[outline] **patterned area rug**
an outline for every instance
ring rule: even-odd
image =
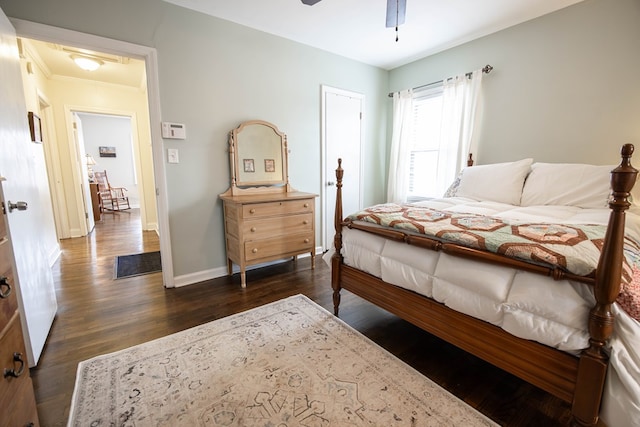
[[[148,274],[161,271],[161,253],[158,251],[127,255],[117,256],[115,257],[114,274],[114,278],[117,279],[141,275]]]
[[[302,295],[298,295],[117,352],[96,357],[79,364],[70,413],[69,426],[109,425],[146,426],[319,426],[496,426],[491,421]]]

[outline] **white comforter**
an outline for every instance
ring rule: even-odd
[[[550,278],[505,267],[495,266],[411,246],[355,230],[343,230],[343,257],[346,264],[365,271],[395,285],[429,296],[453,309],[497,325],[515,336],[536,341],[574,354],[588,346],[587,320],[589,311],[595,302],[591,288],[587,285],[570,281],[555,281]],[[607,380],[602,417],[611,426],[640,426],[640,324],[618,307],[614,306],[617,317],[613,336],[610,342],[611,363]],[[423,206],[442,210],[495,216],[507,219],[541,222],[583,224],[607,224],[610,213],[609,209],[585,209],[567,206],[535,206],[523,207],[491,202],[479,202],[469,199],[455,197],[444,199],[435,199],[419,203]],[[627,232],[640,241],[640,211],[631,209],[627,214],[626,224]]]

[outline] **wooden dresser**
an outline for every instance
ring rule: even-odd
[[[1,204],[0,233],[0,372],[4,375],[0,380],[0,426],[35,426],[39,425],[33,388],[27,361],[16,294],[16,287],[14,271],[14,257],[9,235],[6,214],[7,205],[2,190],[2,184],[3,178],[0,177],[0,200]]]
[[[221,195],[224,207],[226,249],[227,253],[228,272],[231,276],[233,263],[240,267],[242,288],[246,286],[246,266],[296,256],[303,253],[310,253],[312,268],[314,268],[315,242],[315,194],[294,191],[283,193],[244,195],[233,196],[229,195]]]
[[[223,201],[228,275],[233,273],[233,262],[240,267],[242,288],[246,288],[246,267],[248,266],[291,257],[295,260],[299,254],[309,253],[311,257],[311,267],[315,269],[315,199],[318,195],[298,191],[291,188],[288,175],[288,154],[287,137],[274,124],[260,120],[250,120],[242,123],[229,133],[229,152],[231,185],[227,191],[219,196]]]

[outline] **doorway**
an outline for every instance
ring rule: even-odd
[[[134,123],[132,115],[125,115],[101,113],[96,113],[92,111],[73,111],[72,116],[76,124],[78,151],[88,166],[83,171],[88,173],[85,182],[93,182],[93,171],[106,171],[111,186],[122,188],[131,208],[140,210],[139,216],[142,231],[157,230],[157,221],[151,220],[156,218],[156,212],[147,215],[145,199],[154,194],[146,194],[139,178],[141,172],[138,145]],[[93,201],[90,192],[86,190],[85,205],[87,224],[91,223],[94,213]],[[118,215],[104,210],[96,219],[100,220],[106,215]]]
[[[138,122],[138,129],[145,128],[148,135],[148,144],[141,143],[141,150],[147,150],[149,158],[147,168],[143,164],[140,170],[143,176],[141,181],[145,186],[145,192],[154,196],[151,208],[157,212],[157,231],[159,235],[162,258],[163,281],[164,287],[174,287],[173,273],[168,218],[167,195],[161,138],[159,126],[151,126],[150,123],[160,123],[159,92],[157,76],[157,59],[155,49],[91,35],[16,19],[11,19],[18,37],[39,41],[58,46],[63,50],[69,46],[82,46],[82,50],[90,50],[94,52],[106,52],[105,57],[118,56],[137,59],[142,63],[146,71],[145,77],[140,82],[147,91],[144,101],[146,114],[137,114]],[[70,198],[77,211],[82,210],[81,218],[77,218],[77,224],[85,224],[85,215],[82,170],[86,165],[78,155],[74,142],[69,140],[72,130],[71,111],[89,111],[93,108],[99,109],[104,107],[82,103],[64,102],[65,116],[64,123],[50,123],[53,132],[57,138],[60,151],[67,149],[67,153],[60,152],[58,160],[65,163],[61,168],[63,175],[68,170],[70,176],[64,186],[70,190],[65,192],[65,201],[68,207]],[[69,231],[81,236],[81,226],[75,229],[70,220]],[[55,101],[51,100],[51,105],[55,105]],[[73,217],[67,213],[66,218]]]
[[[337,159],[341,157],[345,185],[342,190],[343,213],[348,214],[357,211],[362,205],[362,157],[362,114],[364,102],[363,94],[330,87],[322,85],[322,116],[323,178],[322,182],[323,218],[323,252],[332,247],[335,232],[334,221],[334,211],[336,198],[335,171],[338,165]]]

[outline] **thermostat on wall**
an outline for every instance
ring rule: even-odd
[[[185,125],[176,123],[162,122],[162,137],[169,139],[186,139],[186,132]]]

